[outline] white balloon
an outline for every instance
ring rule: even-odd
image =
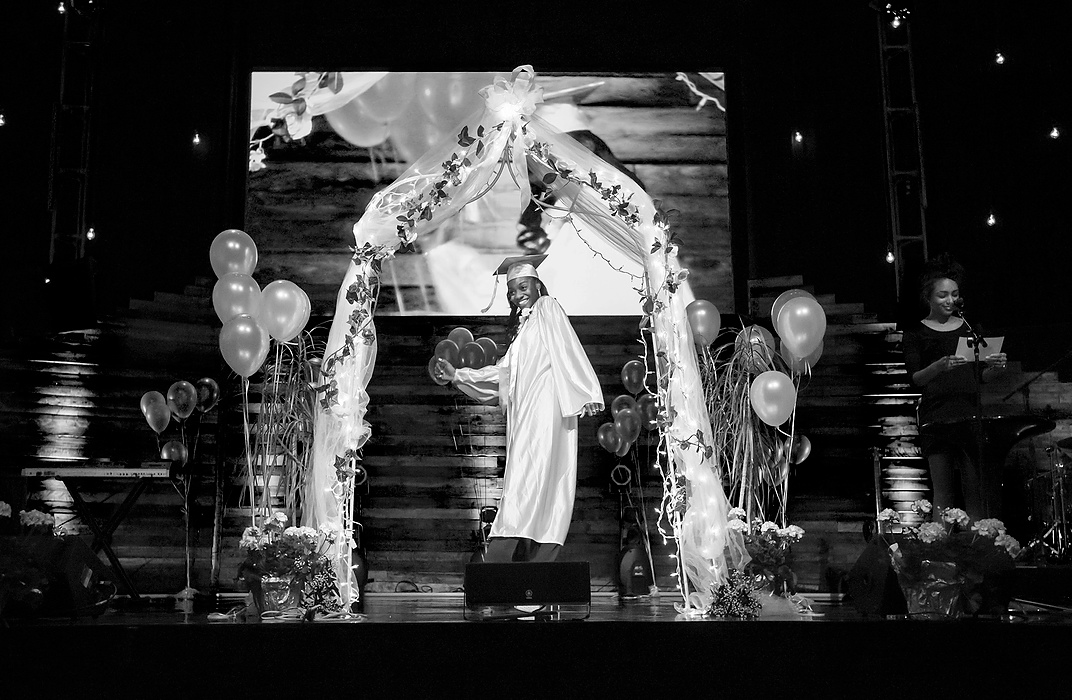
[[[212,301],[215,312],[221,321],[225,323],[236,316],[244,314],[256,317],[259,311],[261,291],[259,284],[248,274],[234,272],[225,274],[216,281],[212,293]]]

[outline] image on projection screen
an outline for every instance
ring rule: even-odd
[[[493,82],[497,73],[298,72],[278,71],[251,74],[250,139],[246,229],[257,244],[260,258],[255,276],[262,285],[276,279],[290,279],[308,292],[317,311],[332,309],[354,242],[353,226],[374,194],[390,184],[436,145],[456,139],[458,128],[484,108],[481,89]],[[681,261],[691,272],[683,290],[687,302],[701,294],[717,303],[721,289],[731,296],[723,77],[721,73],[637,74],[536,74],[543,95],[534,113],[640,186],[666,209],[676,210],[670,222],[681,241]],[[538,274],[570,315],[638,315],[641,268],[584,227],[518,196],[518,185],[505,175],[490,190],[383,265],[378,314],[481,315],[508,314],[502,279],[497,290],[492,272],[505,257],[532,254],[546,255]],[[534,196],[541,195],[539,180],[526,185]]]

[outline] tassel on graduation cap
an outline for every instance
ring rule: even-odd
[[[486,307],[480,311],[485,314],[493,305],[499,282],[499,275],[507,274],[507,283],[516,278],[530,276],[539,279],[535,269],[547,258],[546,253],[538,255],[527,255],[508,257],[503,260],[493,273],[495,284],[491,299]]]

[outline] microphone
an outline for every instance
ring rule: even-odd
[[[958,317],[962,317],[962,313],[965,306],[965,300],[962,298],[957,298],[953,303],[954,307],[953,314]]]

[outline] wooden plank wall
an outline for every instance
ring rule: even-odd
[[[213,280],[202,280],[181,294],[158,294],[156,300],[136,300],[130,309],[97,328],[61,335],[25,351],[2,354],[4,451],[0,463],[0,498],[18,509],[35,508],[56,513],[70,532],[88,538],[88,528],[72,516],[71,497],[60,480],[21,478],[18,471],[48,459],[138,461],[156,458],[157,444],[137,405],[145,390],[165,391],[174,380],[216,376],[225,394],[219,408],[206,416],[194,478],[192,517],[192,586],[209,590],[215,492],[213,471],[218,465],[227,480],[219,588],[233,591],[241,553],[236,546],[242,529],[250,523],[240,479],[244,469],[240,392],[236,376],[223,368],[217,345],[219,324],[209,302]],[[504,464],[505,424],[497,408],[480,407],[459,393],[434,385],[425,369],[436,342],[458,324],[503,341],[502,318],[402,317],[379,318],[380,358],[370,389],[369,419],[375,432],[364,453],[370,478],[368,493],[361,496],[362,545],[367,548],[373,589],[394,590],[410,582],[423,589],[452,590],[461,585],[464,565],[473,556],[480,506],[496,504]],[[154,480],[113,536],[113,547],[141,593],[175,593],[185,586],[184,530],[179,497],[167,479]],[[622,497],[610,487],[609,470],[620,461],[597,445],[594,431],[610,414],[581,421],[577,505],[564,558],[591,561],[595,587],[612,589],[619,545],[619,510]],[[608,402],[624,390],[619,379],[622,365],[640,352],[635,318],[576,317],[573,322],[600,377]],[[97,519],[105,520],[132,484],[125,480],[85,479],[78,482]],[[659,585],[672,589],[672,547],[663,543],[652,521],[653,542]],[[645,474],[644,507],[652,516],[662,491],[653,469]],[[642,462],[651,465],[653,448],[644,445]],[[258,376],[253,375],[250,397],[256,401]],[[326,318],[315,318],[310,325],[326,330]],[[632,489],[633,504],[641,504],[641,489]],[[173,424],[163,438],[173,437],[177,429]]]
[[[480,507],[497,505],[505,459],[505,421],[498,408],[481,406],[454,390],[433,384],[425,369],[437,341],[460,324],[479,336],[487,335],[501,342],[505,331],[502,318],[481,317],[393,317],[379,319],[380,355],[370,388],[369,420],[374,434],[365,449],[365,464],[370,475],[368,494],[361,499],[364,544],[369,550],[369,566],[375,590],[394,590],[403,582],[411,582],[422,589],[439,590],[457,588],[464,565],[471,558],[478,533]],[[639,453],[648,467],[643,495],[652,516],[661,496],[661,486],[651,467],[650,447],[638,447],[623,461],[609,454],[596,443],[596,428],[609,418],[609,413],[580,420],[577,499],[563,560],[589,560],[596,586],[612,587],[619,544],[619,495],[611,489],[610,471],[620,460],[634,468]],[[635,318],[573,317],[572,322],[600,378],[608,406],[615,396],[624,392],[620,378],[621,366],[640,352]],[[652,542],[660,586],[673,587],[671,547],[663,544],[652,522]],[[633,501],[640,502],[640,488],[632,489]]]
[[[733,275],[730,254],[729,202],[724,113],[710,103],[697,111],[698,98],[672,74],[602,75],[553,74],[538,77],[546,92],[605,81],[577,103],[591,122],[591,131],[605,141],[617,157],[644,182],[650,195],[679,212],[672,222],[682,241],[681,260],[691,273],[690,281],[697,297],[710,300],[724,313],[734,312]],[[382,160],[373,165],[367,149],[354,147],[338,137],[322,117],[314,118],[314,132],[301,143],[266,142],[267,168],[249,175],[246,230],[257,243],[261,259],[253,276],[263,285],[276,279],[288,279],[302,286],[313,300],[314,314],[330,315],[349,257],[353,223],[359,218],[372,195],[399,175],[409,165],[388,145],[376,148]],[[399,256],[401,285],[411,308],[422,306],[412,263]],[[386,283],[380,314],[389,314],[398,308]],[[712,84],[707,92],[725,98]],[[705,83],[694,73],[690,78]]]
[[[60,482],[22,479],[18,471],[45,458],[139,460],[155,458],[157,442],[138,410],[138,399],[147,390],[165,391],[174,380],[214,376],[225,390],[220,409],[206,417],[197,465],[192,513],[193,587],[208,590],[214,505],[213,472],[219,459],[226,481],[220,587],[232,591],[241,555],[236,543],[250,516],[239,503],[242,444],[239,385],[218,358],[218,323],[208,301],[213,280],[202,280],[181,294],[159,294],[155,300],[136,300],[130,309],[95,328],[62,334],[0,353],[0,422],[5,450],[0,451],[0,501],[70,514],[70,498]],[[497,409],[482,407],[428,379],[425,367],[436,342],[458,324],[501,340],[503,319],[487,317],[384,317],[378,319],[382,353],[370,387],[373,438],[364,450],[370,490],[361,497],[362,544],[368,549],[373,589],[454,590],[473,551],[480,506],[493,505],[501,487],[504,426]],[[896,335],[854,306],[817,294],[831,318],[823,357],[800,399],[799,431],[812,439],[812,456],[792,473],[790,519],[809,532],[793,552],[803,590],[835,590],[863,547],[860,521],[868,516],[869,447],[888,439],[878,419],[889,411],[860,397],[870,389],[867,362],[896,362]],[[174,593],[185,586],[183,527],[179,498],[169,482],[156,480],[114,536],[114,546],[141,593]],[[591,561],[595,587],[613,588],[621,496],[610,487],[609,472],[618,461],[597,445],[594,432],[608,416],[581,420],[578,497],[564,558]],[[598,373],[608,402],[622,392],[620,367],[640,351],[635,318],[575,317],[573,323]],[[1057,418],[1058,430],[1017,445],[1010,459],[1044,468],[1052,456],[1045,449],[1072,432],[1072,386],[1049,373],[1033,384],[1029,407]],[[649,448],[644,442],[625,462],[644,478],[644,510],[651,519],[661,493]],[[94,479],[83,486],[98,518],[107,516],[131,484]],[[673,590],[671,547],[663,543],[654,522],[649,522],[658,582],[663,591]],[[989,387],[991,395],[1013,387],[1029,375],[1013,364],[1006,378]],[[640,490],[632,490],[633,504],[640,506]]]
[[[89,538],[89,527],[75,516],[71,494],[61,480],[20,477],[21,468],[110,460],[117,465],[159,459],[159,443],[181,437],[181,426],[173,420],[158,440],[142,415],[138,404],[143,393],[154,390],[165,394],[174,381],[213,377],[226,389],[226,372],[217,347],[217,328],[210,320],[213,315],[205,290],[199,287],[196,295],[161,294],[156,301],[133,300],[131,308],[92,327],[44,337],[31,344],[1,349],[0,360],[3,394],[0,398],[0,430],[4,449],[0,451],[0,497],[15,510],[35,508],[53,513],[69,533]],[[180,497],[168,479],[153,479],[113,538],[118,553],[140,592],[176,592],[185,586],[183,528]],[[204,414],[196,413],[185,423],[190,446],[198,434],[198,453],[189,468],[194,474],[193,530],[196,564],[204,569],[197,582],[207,588],[214,495],[212,475],[218,448],[219,410]],[[107,518],[133,485],[132,479],[79,479],[79,487],[99,521]]]

